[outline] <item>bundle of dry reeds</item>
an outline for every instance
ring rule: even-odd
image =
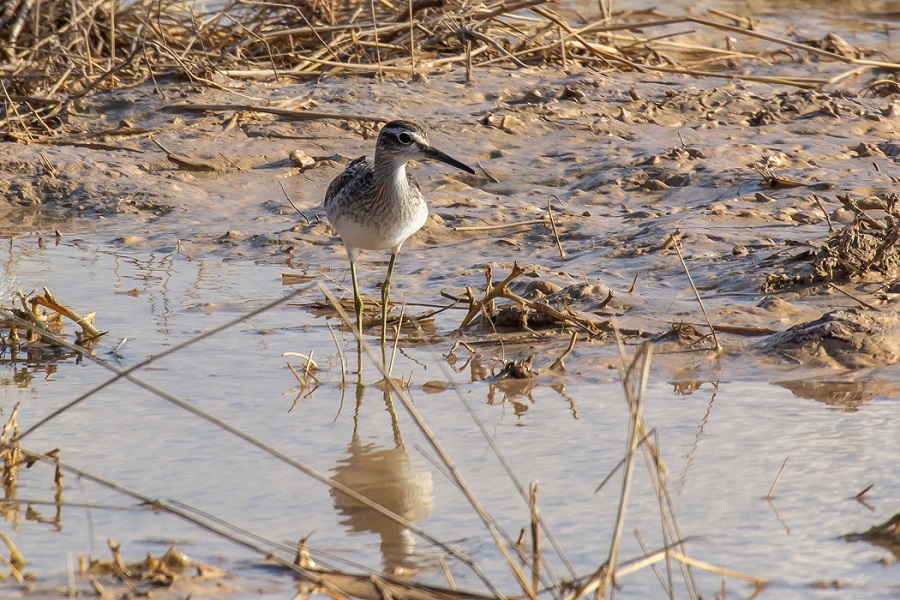
[[[71,102],[97,91],[169,76],[185,77],[197,84],[226,88],[234,78],[310,77],[326,73],[425,74],[454,65],[464,66],[469,79],[476,67],[500,64],[508,66],[545,65],[566,68],[579,66],[681,73],[697,76],[738,77],[812,88],[835,80],[739,73],[734,64],[762,64],[775,55],[813,56],[862,68],[900,69],[900,65],[868,60],[859,53],[834,52],[826,45],[773,37],[755,31],[744,17],[717,12],[726,22],[687,17],[663,19],[653,12],[570,19],[546,6],[548,0],[494,0],[484,3],[467,0],[452,4],[443,0],[371,0],[364,2],[313,0],[286,3],[257,0],[229,0],[209,5],[197,2],[162,0],[12,0],[0,6],[0,91],[3,102],[0,123],[8,138],[17,128],[50,134]],[[697,28],[767,43],[767,50],[742,51],[725,35],[707,36],[705,42],[692,41]]]
[[[416,64],[425,71],[452,61],[479,58],[479,62],[505,57],[514,64],[535,63],[563,58],[567,44],[559,42],[564,19],[538,6],[546,0],[445,5],[444,0],[418,0],[397,4],[385,0],[369,3],[311,0],[295,3],[230,0],[212,11],[190,3],[143,0],[123,4],[115,0],[22,0],[5,4],[0,20],[2,67],[7,94],[50,96],[57,92],[78,93],[98,85],[98,78],[106,76],[107,84],[131,82],[174,72],[202,80],[218,75],[297,75],[336,71],[410,70]],[[503,18],[530,7],[540,18]],[[593,54],[611,51],[580,40],[582,47]],[[579,54],[570,44],[569,52]]]

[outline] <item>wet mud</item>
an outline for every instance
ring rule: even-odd
[[[128,248],[285,263],[302,274],[344,282],[344,251],[324,217],[323,190],[348,160],[371,152],[380,119],[405,118],[427,125],[434,143],[478,166],[478,175],[459,174],[431,164],[413,168],[432,208],[429,222],[405,246],[398,262],[397,289],[407,301],[440,303],[444,294],[461,298],[467,288],[483,289],[486,264],[501,278],[518,263],[529,272],[522,286],[548,297],[541,301],[575,308],[602,321],[614,318],[621,328],[657,336],[682,322],[709,333],[674,247],[677,243],[714,327],[722,326],[725,352],[748,353],[747,335],[729,336],[728,329],[763,335],[813,320],[837,308],[875,305],[891,317],[895,219],[883,209],[894,200],[899,105],[894,97],[847,89],[812,91],[752,83],[639,75],[494,69],[465,84],[456,73],[431,78],[427,84],[398,81],[359,83],[335,79],[306,84],[244,86],[229,93],[172,82],[96,95],[67,126],[73,133],[47,145],[3,145],[0,160],[9,176],[2,181],[8,228],[39,206],[42,214],[86,223],[127,222],[132,232],[113,241]],[[225,110],[221,105],[245,105],[250,104],[350,113],[375,119],[293,121],[253,110]],[[849,343],[838,349],[837,364],[883,364],[890,359]],[[498,319],[502,327],[553,326],[553,319],[523,321],[520,309],[510,304]],[[365,254],[363,287],[376,298],[382,256]],[[297,167],[290,155],[299,151],[311,158]],[[196,105],[220,105],[213,111]]]

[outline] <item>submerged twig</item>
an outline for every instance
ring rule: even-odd
[[[553,217],[551,199],[554,198],[560,203],[559,197],[552,195],[548,198],[547,204],[547,208],[549,221],[560,256],[561,260],[566,260],[566,255],[562,247],[556,225]]]
[[[773,482],[766,496],[766,500],[771,500],[776,486],[785,468],[789,458],[789,456],[784,459],[784,460],[780,468],[777,473]]]
[[[549,367],[550,370],[558,369],[565,370],[564,360],[573,350],[577,341],[577,331],[572,331],[569,343],[567,347],[563,352]]]
[[[680,245],[677,239],[673,239],[673,244],[688,280],[700,307],[711,333],[715,345],[714,350],[717,352],[721,351],[722,349],[717,336],[716,331],[711,322],[699,293],[694,283],[682,254],[680,249]]]

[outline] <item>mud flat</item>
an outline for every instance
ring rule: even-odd
[[[427,84],[324,79],[314,83],[242,86],[239,93],[196,88],[180,83],[141,86],[95,96],[66,126],[82,133],[51,144],[4,145],[5,195],[12,215],[74,216],[85,222],[126,221],[135,233],[114,241],[125,247],[157,252],[175,248],[188,254],[289,263],[304,274],[343,278],[344,251],[325,220],[321,204],[323,189],[347,160],[370,151],[380,120],[402,117],[428,124],[433,140],[481,167],[479,175],[455,174],[424,164],[415,170],[430,192],[431,219],[404,248],[398,283],[409,301],[440,303],[440,291],[453,295],[484,287],[484,267],[492,264],[498,280],[506,276],[516,261],[527,270],[521,285],[539,279],[559,288],[581,284],[608,286],[567,302],[602,321],[615,317],[621,327],[657,335],[684,321],[709,334],[674,247],[677,242],[713,324],[727,335],[726,351],[747,352],[747,340],[816,318],[835,308],[873,305],[890,314],[898,263],[891,248],[896,182],[898,104],[895,98],[844,90],[800,90],[757,83],[579,70],[570,74],[498,68],[482,72],[468,85],[455,72],[431,77]],[[245,108],[248,96],[256,106],[363,115],[372,120],[293,119]],[[299,150],[310,158],[311,166],[295,167],[289,156]],[[818,255],[831,251],[836,268],[826,272]],[[363,283],[371,291],[379,280],[366,274]],[[838,249],[833,240],[857,236]],[[858,257],[863,241],[872,249]]]

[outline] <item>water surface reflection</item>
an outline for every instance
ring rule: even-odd
[[[345,454],[331,471],[333,479],[412,523],[418,523],[430,516],[434,503],[433,478],[426,468],[422,459],[411,454],[404,443],[394,405],[392,390],[386,385],[381,393],[384,406],[390,417],[393,442],[393,447],[386,447],[374,442],[365,442],[361,433],[362,421],[361,415],[367,390],[359,370],[357,376],[353,433]],[[418,570],[419,566],[412,560],[416,549],[415,536],[403,525],[333,488],[331,494],[335,508],[341,518],[340,523],[352,533],[373,533],[379,536],[384,572],[390,575],[399,575]]]

